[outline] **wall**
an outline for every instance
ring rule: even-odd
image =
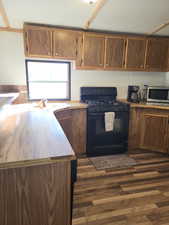
[[[71,80],[72,80],[71,84],[72,94],[72,100],[78,100],[80,95],[79,94],[81,86],[118,86],[118,96],[121,98],[125,98],[127,94],[127,86],[135,84],[140,85],[148,84],[157,85],[161,85],[165,84],[166,79],[167,75],[164,73],[158,73],[134,72],[112,71],[80,71],[72,69]],[[26,85],[25,65],[24,58],[23,38],[22,34],[5,32],[0,32],[0,84],[9,84]]]
[[[169,73],[168,71],[165,75],[165,85],[168,86],[169,86]]]

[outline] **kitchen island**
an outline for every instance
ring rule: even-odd
[[[74,152],[60,125],[54,116],[53,112],[62,108],[61,105],[40,109],[29,104],[22,105],[18,105],[5,107],[0,114],[0,225],[67,225],[71,224],[71,199],[73,172],[74,172],[72,166],[76,159]]]

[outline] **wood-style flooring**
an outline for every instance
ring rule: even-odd
[[[88,158],[82,158],[78,160],[78,179],[75,185],[73,211],[73,225],[149,225],[169,225],[169,157],[161,154],[137,150],[129,154],[139,163],[136,166],[125,169],[118,169],[96,170]]]

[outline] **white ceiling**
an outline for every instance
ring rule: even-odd
[[[167,22],[169,19],[169,0],[108,0],[104,7],[103,7],[91,26],[92,29],[97,29],[121,32],[143,33],[148,33],[152,31],[156,27],[163,23]],[[47,24],[68,26],[79,27],[83,28],[84,24],[91,14],[92,10],[94,6],[86,4],[83,0],[17,0],[13,1],[9,0],[3,0],[4,5],[12,27],[21,28],[24,22],[30,22]],[[163,30],[157,34],[164,35],[169,35],[169,26]],[[2,24],[1,17],[0,19],[0,25]]]

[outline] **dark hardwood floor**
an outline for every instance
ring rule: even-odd
[[[73,218],[73,225],[79,224],[80,225],[169,225],[169,158],[168,156],[155,153],[138,150],[139,151],[130,152],[130,156],[134,158],[138,163],[137,165],[130,168],[114,170],[115,169],[100,170],[96,170],[88,158],[82,158],[78,160],[78,180],[75,185],[74,195]]]

